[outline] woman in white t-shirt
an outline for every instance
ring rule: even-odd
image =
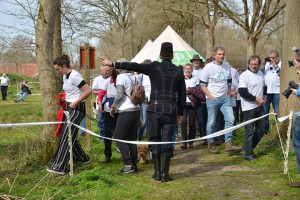
[[[85,115],[85,100],[92,92],[89,86],[78,72],[70,67],[70,61],[68,55],[64,55],[57,58],[54,62],[54,67],[59,75],[63,76],[63,90],[65,91],[66,95],[65,99],[66,103],[66,110],[69,112],[70,120],[73,123],[79,125]],[[63,175],[65,174],[65,169],[70,157],[69,151],[68,132],[68,128],[67,123],[64,123],[62,129],[58,147],[50,165],[50,169],[47,169],[48,172]],[[89,163],[90,159],[85,153],[82,148],[77,139],[78,128],[72,125],[71,130],[72,134],[73,154],[73,158],[75,162],[82,164]],[[63,119],[66,121],[66,118]]]
[[[114,129],[116,125],[118,115],[117,112],[113,118],[110,114],[110,110],[113,103],[117,94],[116,85],[116,79],[118,75],[119,74],[117,70],[113,69],[110,78],[105,79],[98,94],[97,103],[99,106],[99,112],[104,114],[103,115],[105,123],[104,130],[104,136],[110,138],[112,138],[114,131]],[[111,161],[112,151],[111,152],[112,141],[107,139],[104,139],[105,148],[104,152],[105,156],[103,163],[108,163]]]
[[[137,137],[137,133],[139,120],[140,116],[140,110],[139,106],[132,103],[130,98],[133,87],[134,86],[135,78],[134,74],[126,72],[125,73],[118,75],[116,81],[117,95],[113,104],[110,111],[111,115],[115,117],[116,109],[117,107],[118,111],[118,117],[115,131],[114,138],[124,140],[132,141],[136,141]],[[124,165],[125,166],[121,169],[121,173],[127,173],[138,172],[137,164],[137,146],[134,144],[129,144],[121,142],[117,142],[117,145],[120,151]]]
[[[181,122],[181,128],[182,140],[186,140],[195,139],[196,133],[196,123],[195,125],[196,120],[197,108],[191,105],[191,101],[188,96],[186,96],[186,105],[183,114]],[[189,91],[188,88],[190,87],[194,87],[197,85],[197,81],[198,79],[192,75],[193,69],[191,65],[190,64],[186,64],[184,68],[185,83],[187,91],[186,92],[188,95]],[[183,143],[180,148],[182,149],[186,149],[187,147],[187,143]],[[187,137],[187,134],[187,120],[189,120],[189,133]],[[193,148],[193,142],[189,142],[189,148]]]

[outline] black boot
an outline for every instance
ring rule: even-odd
[[[155,172],[154,170],[154,174],[152,178],[156,181],[161,181],[161,171],[160,173],[161,167],[161,157],[159,153],[152,153],[152,158]]]
[[[161,182],[165,182],[172,181],[172,179],[169,175],[169,171],[170,161],[171,157],[169,156],[162,156],[162,167],[161,178]]]

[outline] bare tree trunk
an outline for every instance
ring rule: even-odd
[[[38,16],[37,20],[36,35],[36,60],[38,68],[39,78],[42,97],[42,101],[44,117],[44,121],[56,121],[59,108],[56,100],[54,95],[61,91],[61,85],[57,83],[59,83],[59,79],[53,67],[53,42],[55,21],[57,10],[58,0],[40,0],[40,4]],[[50,160],[53,155],[56,145],[53,135],[56,129],[56,125],[49,125],[44,127],[43,131],[44,141],[44,145],[43,162],[46,163]]]
[[[288,60],[295,60],[295,54],[291,48],[295,46],[300,47],[300,39],[299,35],[300,19],[299,13],[300,5],[300,0],[289,0],[286,5],[286,9],[285,28],[284,32],[282,62],[280,82],[280,91],[283,92],[288,86],[288,82],[292,80],[299,82],[299,79],[296,74],[294,68],[289,68],[287,64]],[[288,100],[282,94],[280,97],[279,116],[283,116],[289,114],[291,108],[295,112],[299,111],[298,102],[298,98],[296,98],[292,94]],[[280,134],[286,135],[287,130],[288,126],[287,120],[286,123],[282,124],[280,128]]]
[[[288,60],[295,60],[295,53],[291,50],[295,46],[300,47],[299,26],[300,28],[300,17],[297,13],[299,12],[300,6],[300,1],[296,0],[288,0],[286,10],[285,26],[283,44],[282,64],[280,82],[280,92],[284,91],[288,86],[288,82],[292,80],[299,82],[299,79],[296,74],[294,69],[288,67]],[[279,113],[281,116],[289,113],[290,109],[294,109],[294,112],[298,111],[298,99],[292,96],[288,99],[281,95],[280,102]]]
[[[255,38],[252,37],[254,36],[250,33],[248,33],[247,36],[247,58],[248,58],[252,55],[256,53],[256,45],[257,43]]]
[[[57,8],[57,12],[55,20],[54,37],[53,57],[54,59],[62,55],[62,44],[61,27],[61,0],[57,0],[58,2]]]
[[[206,58],[208,58],[212,56],[212,52],[215,42],[214,32],[214,28],[212,28],[208,27],[210,28],[205,28],[205,35],[206,41],[205,39],[206,45]]]
[[[194,25],[192,24],[190,31],[190,44],[194,49],[193,45],[194,47],[194,38],[193,40],[194,36]]]

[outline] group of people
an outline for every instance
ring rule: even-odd
[[[204,61],[196,53],[190,63],[185,65],[183,70],[172,63],[173,55],[173,48],[172,43],[167,42],[162,44],[160,54],[161,62],[147,60],[141,64],[129,62],[123,59],[118,62],[112,62],[102,57],[102,75],[96,78],[91,90],[78,72],[70,68],[69,58],[65,56],[57,58],[54,63],[54,67],[63,77],[64,82],[63,89],[66,93],[67,110],[71,113],[71,121],[76,124],[80,123],[85,113],[84,101],[92,93],[96,95],[96,99],[99,118],[98,125],[101,135],[109,138],[113,137],[117,139],[131,141],[141,140],[147,123],[148,142],[173,142],[176,124],[181,125],[182,140],[194,139],[196,135],[196,124],[198,116],[198,126],[201,137],[210,135],[216,131],[232,127],[237,122],[236,118],[240,104],[244,121],[259,117],[269,112],[271,102],[276,113],[278,112],[281,62],[277,51],[273,50],[269,52],[269,59],[262,59],[256,55],[250,56],[248,60],[248,68],[240,75],[226,60],[224,47],[218,46],[213,49],[212,56]],[[233,142],[234,132],[227,132],[224,137],[225,145],[225,152],[230,153],[245,151],[245,160],[251,161],[258,159],[253,151],[264,134],[268,132],[269,127],[268,118],[264,118],[245,126],[245,139],[243,148],[236,146]],[[153,180],[159,182],[165,182],[173,180],[169,174],[170,161],[173,155],[174,147],[171,143],[148,145],[152,155],[154,169]],[[65,174],[65,168],[69,158],[67,136],[67,125],[64,124],[58,148],[48,171],[57,174]],[[138,172],[137,163],[137,145],[129,143],[116,142],[124,164],[121,173]],[[87,163],[91,160],[84,152],[77,140],[77,128],[72,126],[72,132],[74,160],[80,163]],[[131,93],[137,82],[145,87],[146,101],[140,105],[133,103]],[[112,141],[104,138],[105,147],[103,163],[110,163],[112,155],[111,148]],[[195,102],[189,97],[196,86],[205,94],[205,101]],[[216,144],[215,138],[209,138],[207,142],[210,152],[219,153]],[[181,149],[193,148],[193,142],[181,144]],[[189,134],[187,134],[187,123],[189,127]],[[220,124],[223,118],[224,124]],[[138,72],[135,76],[133,72]],[[293,92],[298,95],[297,91]]]
[[[8,87],[10,86],[11,82],[9,78],[6,74],[7,73],[3,73],[1,77],[0,78],[1,84],[1,88],[2,100],[5,101],[7,100]],[[21,101],[25,101],[27,95],[30,94],[31,94],[31,92],[26,80],[23,80],[22,83],[18,84],[20,90],[19,95],[20,97],[13,101],[17,103]]]

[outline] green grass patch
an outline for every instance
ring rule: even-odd
[[[46,172],[46,165],[42,165],[43,133],[43,127],[37,126],[0,128],[0,199],[7,195],[14,197],[26,197],[26,199],[173,199],[277,199],[299,199],[299,190],[288,187],[288,176],[283,174],[283,158],[279,140],[275,140],[266,135],[255,150],[260,160],[251,162],[245,161],[243,154],[233,155],[224,154],[224,144],[218,147],[222,154],[216,155],[210,154],[206,147],[201,142],[197,142],[195,148],[182,151],[176,145],[175,155],[171,162],[170,174],[175,180],[161,185],[152,181],[153,168],[151,164],[144,165],[138,164],[140,172],[136,174],[119,174],[122,167],[121,155],[117,153],[115,143],[112,150],[113,154],[111,163],[105,165],[101,162],[104,158],[104,144],[100,142],[98,138],[92,136],[91,147],[86,146],[86,137],[78,135],[79,140],[83,147],[91,158],[91,163],[86,165],[74,164],[74,176],[56,176]],[[40,95],[29,95],[25,102],[15,103],[11,100],[0,102],[0,123],[38,122],[43,120],[43,112]],[[299,180],[298,172],[295,159],[295,153],[291,150],[289,156],[289,176],[295,181]],[[242,146],[243,140],[244,127],[237,131],[238,135],[235,139],[235,143]],[[99,132],[96,124],[92,121],[92,131]],[[271,120],[273,133],[275,126]]]

